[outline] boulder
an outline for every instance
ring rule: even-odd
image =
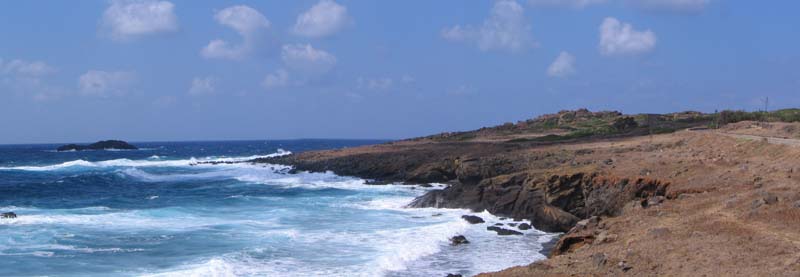
[[[530,225],[526,223],[521,223],[523,224],[519,224],[518,229],[523,230],[527,230],[531,229],[531,226]]]
[[[502,228],[495,226],[491,226],[487,227],[487,230],[494,231],[499,235],[503,236],[508,235],[523,235],[523,233],[516,231]]]
[[[462,218],[471,224],[478,224],[486,222],[480,217],[471,215],[463,215]]]
[[[458,235],[449,239],[451,243],[451,245],[456,246],[454,245],[466,244],[471,243],[462,235]]]
[[[18,216],[13,212],[5,212],[0,215],[0,217],[5,218],[15,218]]]
[[[104,140],[106,141],[101,141],[87,145],[69,144],[58,147],[56,151],[72,151],[95,150],[104,150],[108,149],[125,150],[137,150],[138,148],[126,142],[118,140]]]

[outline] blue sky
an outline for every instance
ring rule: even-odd
[[[762,97],[769,97],[773,108],[800,106],[800,20],[796,15],[800,1],[671,0],[365,1],[346,0],[280,1],[145,1],[2,1],[0,9],[0,143],[71,142],[116,138],[137,141],[238,139],[335,138],[400,138],[475,128],[526,119],[539,114],[577,108],[612,109],[628,113],[728,109],[758,109]]]

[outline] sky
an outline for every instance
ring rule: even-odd
[[[393,139],[464,130],[522,120],[566,109],[617,110],[627,113],[662,113],[688,110],[759,109],[768,96],[771,108],[800,107],[800,30],[800,1],[697,0],[527,0],[467,1],[389,0],[205,1],[163,0],[41,1],[0,1],[0,143],[88,142],[111,138],[135,141],[158,141],[323,138],[360,138]]]

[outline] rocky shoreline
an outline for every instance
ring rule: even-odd
[[[554,142],[519,138],[519,132],[505,132],[503,127],[490,132],[483,129],[475,132],[436,136],[354,148],[308,152],[256,160],[252,162],[291,165],[294,171],[332,172],[367,179],[374,184],[400,182],[413,184],[436,183],[449,184],[445,189],[431,191],[413,201],[411,207],[465,208],[477,211],[488,211],[499,216],[528,220],[539,230],[565,233],[552,246],[549,259],[486,275],[491,276],[603,276],[634,275],[714,276],[718,275],[751,276],[759,275],[792,276],[800,271],[800,258],[792,254],[800,252],[800,232],[800,188],[792,177],[797,169],[792,165],[800,155],[800,150],[790,145],[774,145],[766,140],[742,140],[730,135],[704,129],[685,130],[664,134],[631,136],[587,137]],[[488,226],[490,231],[513,235],[511,226]],[[759,265],[779,259],[781,264],[766,269]]]

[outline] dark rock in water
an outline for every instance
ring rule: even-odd
[[[531,229],[531,226],[530,225],[526,223],[523,223],[518,226],[518,229],[523,230],[527,230]]]
[[[18,216],[13,212],[5,212],[0,215],[3,218],[15,218]]]
[[[480,217],[471,215],[463,215],[462,218],[471,224],[477,224],[486,222]]]
[[[430,191],[414,200],[408,207],[421,208],[429,207],[446,208],[466,208],[476,212],[487,211],[493,214],[509,218],[530,220],[534,228],[547,232],[568,232],[579,220],[596,215],[609,216],[620,215],[626,204],[633,200],[641,200],[656,196],[664,196],[669,183],[654,179],[642,178],[621,178],[593,173],[581,173],[565,175],[538,176],[524,172],[520,173],[503,175],[481,180],[477,183],[456,182],[444,189]]]
[[[58,147],[56,151],[72,151],[95,150],[104,150],[108,149],[127,150],[137,150],[138,148],[126,142],[118,140],[107,140],[103,141],[100,141],[92,144],[86,145],[69,144]]]
[[[471,243],[462,235],[458,235],[451,238],[450,239],[451,245],[455,245]]]
[[[508,223],[508,225],[512,227],[516,227],[517,225],[517,223]]]
[[[486,230],[494,231],[499,235],[503,236],[508,235],[523,235],[523,233],[516,231],[502,228],[494,226],[490,226],[486,228],[488,229]]]
[[[431,216],[434,217],[442,216],[444,214],[438,213],[434,214]]]
[[[462,277],[462,275],[460,274],[449,274],[445,277]]]
[[[501,223],[497,223],[493,225],[497,226],[502,226],[505,224]]]

